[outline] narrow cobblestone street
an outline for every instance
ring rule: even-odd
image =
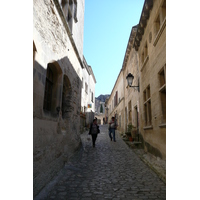
[[[73,156],[60,173],[57,178],[52,181],[35,199],[36,200],[40,199],[75,200],[100,200],[104,199],[121,200],[153,199],[158,200],[166,199],[166,186],[152,170],[140,160],[140,159],[126,144],[121,138],[117,132],[116,135],[116,142],[111,142],[108,135],[107,125],[101,125],[100,127],[101,133],[98,135],[95,148],[92,147],[92,141],[88,139],[87,131],[81,135],[82,143],[83,145],[79,151]]]

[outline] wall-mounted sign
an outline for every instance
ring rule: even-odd
[[[92,104],[88,104],[88,108],[92,108]]]

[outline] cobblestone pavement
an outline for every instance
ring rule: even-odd
[[[140,159],[154,171],[165,184],[166,182],[166,160],[163,160],[158,157],[155,156],[150,153],[144,151],[144,149],[139,148],[135,148],[134,142],[125,141],[130,148],[140,157]]]
[[[117,132],[116,135],[116,142],[111,142],[108,134],[107,125],[100,126],[101,133],[98,135],[95,148],[93,148],[91,139],[86,132],[81,135],[82,143],[83,145],[81,149],[75,153],[75,154],[65,166],[54,180],[34,199],[37,200],[43,199],[70,200],[100,200],[104,199],[121,200],[133,200],[150,199],[159,200],[166,199],[166,185],[159,179],[158,175],[147,166],[126,144],[121,138]]]

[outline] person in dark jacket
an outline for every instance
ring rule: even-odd
[[[90,126],[89,134],[93,137],[92,138],[93,147],[95,147],[95,143],[97,138],[97,134],[101,131],[99,131],[99,126],[97,124],[97,120],[96,117],[93,121],[93,122]]]
[[[115,117],[112,117],[111,121],[109,123],[109,136],[111,140],[111,142],[113,137],[113,141],[116,142],[115,135],[115,129],[117,128],[117,124],[115,120]]]

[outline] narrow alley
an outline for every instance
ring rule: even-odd
[[[82,145],[81,149],[75,154],[65,166],[54,180],[44,188],[34,200],[48,199],[83,200],[98,200],[103,199],[122,200],[152,199],[157,200],[166,199],[166,186],[150,168],[142,162],[139,158],[126,144],[121,138],[117,132],[116,135],[116,142],[111,142],[108,133],[107,125],[101,125],[100,127],[101,133],[98,135],[95,148],[93,148],[91,139],[86,132],[81,135]]]

